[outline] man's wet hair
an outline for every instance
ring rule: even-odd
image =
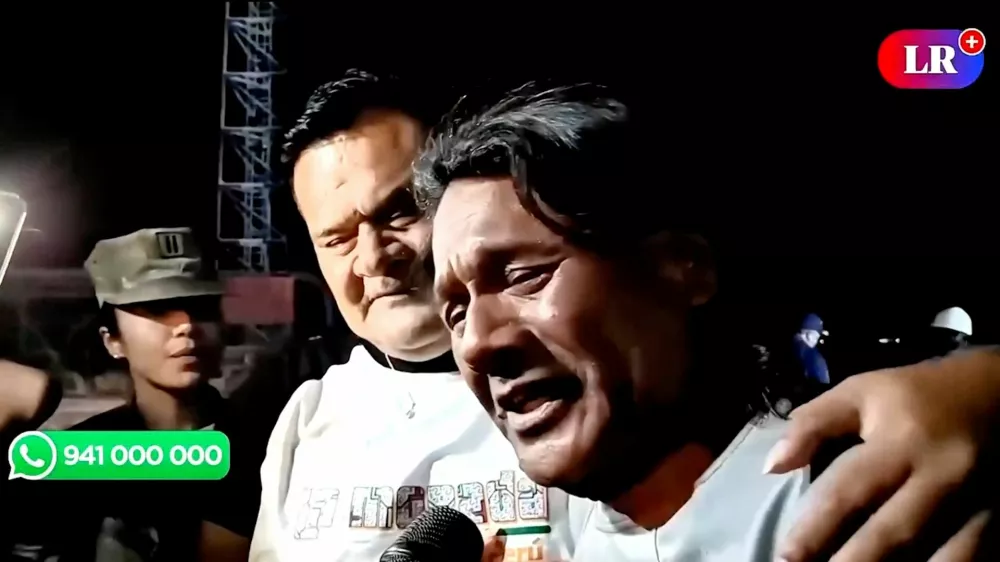
[[[285,136],[281,156],[282,163],[292,167],[304,151],[338,132],[349,129],[364,111],[372,109],[397,110],[417,120],[429,128],[435,124],[443,113],[439,104],[427,90],[399,77],[390,75],[381,76],[358,69],[349,69],[341,78],[319,85],[308,98],[305,109]]]

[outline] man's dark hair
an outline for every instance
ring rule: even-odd
[[[292,166],[306,149],[336,133],[350,128],[364,111],[375,108],[398,110],[416,119],[430,128],[441,116],[432,94],[429,99],[425,88],[412,87],[406,81],[394,76],[380,77],[362,70],[350,69],[340,79],[325,83],[316,88],[310,96],[303,111],[292,128],[286,133],[282,151],[282,163]]]
[[[508,93],[498,102],[471,114],[459,106],[432,135],[428,147],[416,164],[415,189],[419,204],[431,214],[452,180],[475,177],[512,177],[524,208],[554,231],[578,244],[600,246],[654,234],[669,227],[681,227],[669,211],[678,205],[675,193],[666,194],[665,177],[656,175],[662,168],[654,156],[664,154],[662,145],[650,150],[647,133],[634,116],[635,110],[605,87],[587,83],[548,89],[530,83]]]

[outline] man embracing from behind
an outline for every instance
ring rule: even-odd
[[[347,364],[332,367],[321,380],[305,382],[294,394],[275,425],[261,472],[261,505],[249,555],[252,561],[374,561],[415,517],[430,507],[445,505],[463,511],[489,535],[506,528],[508,553],[521,550],[539,560],[566,560],[572,556],[566,494],[536,485],[519,470],[516,456],[456,371],[448,336],[434,303],[430,258],[431,223],[420,214],[411,192],[412,162],[437,116],[417,101],[422,92],[399,81],[351,71],[345,79],[321,86],[310,99],[302,117],[288,135],[285,157],[293,166],[293,195],[309,232],[324,277],[350,329],[364,341],[354,349]]]

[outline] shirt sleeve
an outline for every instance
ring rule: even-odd
[[[260,505],[252,538],[249,561],[254,562],[269,562],[278,560],[278,546],[284,530],[281,524],[283,506],[288,495],[290,478],[295,452],[300,440],[298,432],[304,418],[309,418],[316,408],[322,383],[318,381],[308,381],[297,390],[279,417],[267,445],[266,457],[260,469],[260,480],[262,487]]]

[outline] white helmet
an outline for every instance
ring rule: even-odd
[[[949,329],[953,331],[961,333],[968,337],[972,337],[972,320],[969,314],[960,307],[951,307],[938,313],[931,325],[932,327]]]

